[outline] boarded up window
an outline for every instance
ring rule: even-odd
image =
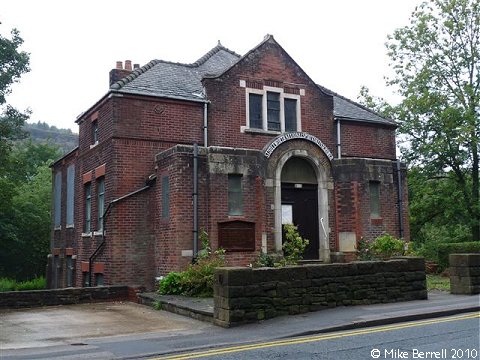
[[[219,234],[219,247],[220,247],[228,251],[255,251],[255,223],[243,221],[229,221],[218,224]]]
[[[285,98],[284,102],[285,126],[285,131],[289,132],[293,132],[297,131],[297,101],[298,100],[294,99]]]
[[[164,176],[163,178],[162,176],[162,218],[168,218],[169,216],[169,203],[170,193],[169,184],[169,180],[168,176]]]
[[[73,226],[74,222],[74,183],[75,171],[75,167],[74,165],[70,165],[67,169],[67,188],[66,211],[66,225],[69,226]]]
[[[250,128],[262,129],[263,127],[262,108],[262,100],[263,96],[261,95],[249,93],[249,117],[250,125],[249,123]]]
[[[56,228],[61,226],[61,202],[62,174],[60,171],[55,174],[54,187],[54,225]]]

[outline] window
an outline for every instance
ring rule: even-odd
[[[85,218],[84,229],[84,233],[90,233],[91,231],[91,184],[90,182],[85,184]]]
[[[380,218],[380,183],[376,181],[370,181],[369,183],[370,199],[370,217],[373,218]]]
[[[168,176],[164,176],[163,178],[162,176],[162,218],[168,218],[169,216],[169,198],[170,194],[169,185],[169,180]]]
[[[280,94],[273,92],[267,92],[267,119],[268,127],[267,125],[268,130],[275,131],[281,131],[280,120]]]
[[[284,108],[285,120],[285,131],[289,132],[293,132],[297,131],[297,100],[295,99],[285,98],[284,102],[285,110]]]
[[[262,108],[263,96],[258,94],[250,93],[249,96],[249,112],[250,126],[251,128],[262,129],[263,127],[263,112]]]
[[[59,170],[55,175],[54,186],[54,227],[58,229],[61,225],[61,196],[62,174]]]
[[[98,143],[98,121],[96,120],[92,122],[92,144],[94,145]]]
[[[70,165],[67,169],[67,191],[66,208],[66,226],[71,228],[74,224],[74,185],[75,169],[74,165]]]
[[[285,93],[283,88],[277,88],[264,86],[263,90],[250,88],[246,88],[247,100],[247,114],[246,129],[256,129],[265,131],[280,132],[292,132],[301,131],[300,106],[300,95],[288,93]],[[305,94],[301,90],[300,94]]]
[[[103,226],[104,206],[105,183],[105,179],[104,177],[100,177],[97,182],[97,207],[98,211],[97,224],[97,228],[98,232],[103,230]]]
[[[236,174],[228,174],[228,215],[238,216],[239,215],[243,215],[243,208],[242,179],[242,175]]]

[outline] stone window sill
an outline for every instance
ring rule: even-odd
[[[280,131],[274,131],[259,129],[249,128],[245,128],[244,131],[245,133],[254,134],[264,135],[275,136],[282,134]]]
[[[85,238],[88,237],[92,237],[93,233],[91,232],[87,233],[82,233],[81,236]]]

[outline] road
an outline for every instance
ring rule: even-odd
[[[426,320],[347,331],[338,332],[266,342],[255,343],[237,346],[211,349],[207,351],[196,352],[184,354],[172,354],[168,356],[153,358],[151,360],[218,359],[226,360],[233,359],[293,359],[297,360],[308,359],[356,360],[361,359],[480,359],[480,317],[478,313],[470,314]]]

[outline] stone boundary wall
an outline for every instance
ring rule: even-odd
[[[463,294],[472,295],[480,293],[480,254],[474,253],[469,254],[449,254],[450,278],[450,290],[452,294]]]
[[[68,288],[60,289],[21,291],[0,292],[0,308],[16,308],[31,307],[74,304],[94,302],[117,301],[136,301],[137,293],[139,289],[126,286],[106,286],[104,287]]]
[[[220,268],[215,270],[214,301],[214,322],[219,326],[228,327],[284,315],[303,313],[341,306],[382,303],[427,299],[425,264],[424,258],[410,257],[401,257],[386,261],[370,261],[341,264],[329,264],[294,266],[282,268]]]

